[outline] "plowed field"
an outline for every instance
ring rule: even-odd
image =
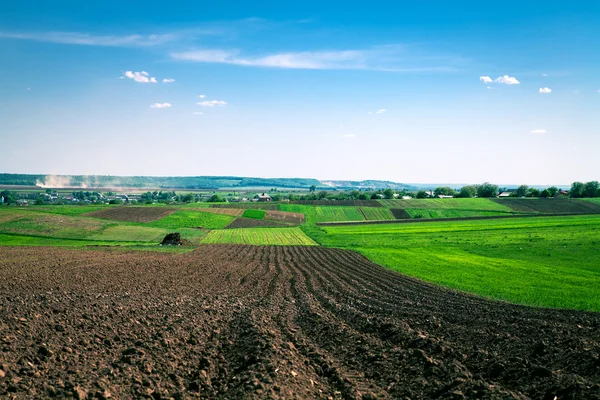
[[[109,398],[329,398],[408,398],[597,399],[600,395],[600,314],[530,308],[485,300],[436,287],[390,272],[349,251],[310,247],[264,247],[229,245],[205,245],[186,255],[92,250],[80,251],[52,248],[0,248],[0,397],[43,398],[54,396]]]
[[[113,207],[100,210],[85,214],[83,216],[122,221],[133,222],[149,222],[161,219],[175,212],[176,209],[157,207],[140,207],[122,206],[120,207]]]

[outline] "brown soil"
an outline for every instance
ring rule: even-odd
[[[291,212],[275,211],[270,210],[266,212],[264,219],[267,220],[271,220],[293,225],[299,225],[304,223],[305,219],[304,214]]]
[[[84,398],[336,398],[365,398],[596,399],[600,398],[600,314],[530,308],[485,300],[436,287],[386,270],[349,251],[311,247],[267,247],[224,245],[205,245],[190,253],[183,254],[47,248],[0,248],[0,398],[45,398],[53,396]]]
[[[258,220],[250,218],[237,218],[227,226],[224,228],[227,229],[245,228],[268,227],[284,227],[285,225],[276,222],[263,220]]]
[[[176,209],[159,207],[143,207],[121,206],[116,206],[84,214],[83,216],[106,219],[131,222],[152,222],[163,218],[177,211]]]

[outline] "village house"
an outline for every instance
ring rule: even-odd
[[[261,193],[263,194],[258,194],[254,196],[253,201],[258,202],[268,202],[272,201],[272,200],[271,196],[265,193]]]

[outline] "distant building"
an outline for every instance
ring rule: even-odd
[[[441,198],[452,198],[455,196],[447,195],[439,195],[436,197]]]
[[[256,194],[258,195],[254,196],[253,201],[258,202],[268,202],[272,201],[272,197],[265,193],[261,193],[263,194]]]
[[[513,192],[511,191],[505,191],[501,192],[498,196],[499,197],[509,197],[511,196]]]

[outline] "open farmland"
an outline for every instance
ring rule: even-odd
[[[300,228],[292,227],[284,228],[255,228],[237,229],[215,230],[208,233],[201,242],[207,244],[216,244],[220,243],[227,244],[275,245],[280,245],[284,246],[289,245],[317,245],[314,241],[304,234]]]
[[[600,216],[586,216],[513,218],[497,220],[437,222],[412,224],[362,225],[347,226],[305,227],[306,232],[319,244],[356,250],[375,262],[399,272],[442,285],[492,298],[530,305],[600,311]]]
[[[583,199],[568,199],[558,198],[540,199],[518,198],[509,198],[507,199],[492,199],[496,203],[508,207],[517,212],[530,213],[543,213],[547,214],[556,213],[600,213],[600,204],[597,204],[592,201],[587,201]]]
[[[465,295],[405,277],[374,264],[354,252],[318,247],[207,245],[185,254],[39,248],[0,248],[0,335],[2,342],[0,396],[28,398],[64,397],[113,398],[407,398],[590,399],[598,395],[600,356],[600,315],[574,311],[539,309],[501,303]]]
[[[230,223],[236,218],[230,215],[216,214],[200,211],[181,209],[173,213],[162,219],[148,223],[147,225],[155,227],[169,229],[190,228],[222,229]]]
[[[198,208],[194,207],[197,211],[218,214],[227,215],[239,217],[240,216],[244,213],[244,209],[228,208]],[[193,207],[186,207],[186,209],[190,209]]]
[[[266,220],[279,222],[288,224],[293,225],[299,225],[305,222],[305,218],[304,214],[300,213],[287,212],[283,211],[278,211],[268,210],[264,218]]]
[[[120,221],[135,222],[142,222],[142,223],[155,221],[163,218],[177,211],[176,209],[164,207],[142,207],[120,206],[116,207],[104,208],[100,210],[85,214],[82,216]]]
[[[266,212],[263,210],[252,209],[248,209],[243,212],[242,216],[245,218],[249,218],[258,220],[262,220],[265,216]]]
[[[483,198],[459,198],[437,199],[409,199],[405,200],[401,199],[395,200],[380,200],[378,201],[382,206],[390,208],[409,209],[413,208],[422,209],[442,209],[465,210],[495,211],[502,212],[512,212],[511,208],[498,202]]]

